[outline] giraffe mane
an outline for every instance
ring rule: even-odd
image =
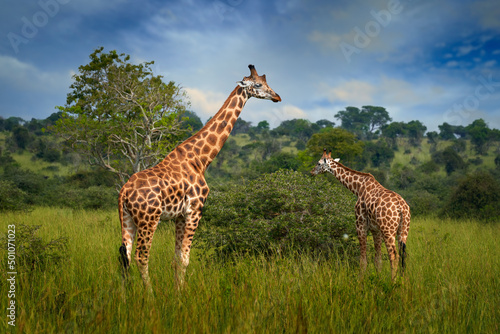
[[[373,175],[369,173],[365,173],[363,172],[357,171],[348,167],[337,161],[336,161],[330,157],[331,160],[335,162],[335,163],[339,165],[346,170],[354,173],[359,175],[367,177],[378,183],[379,183]]]

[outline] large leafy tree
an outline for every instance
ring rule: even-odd
[[[420,146],[422,140],[427,129],[427,127],[417,120],[413,120],[409,122],[408,122],[406,126],[408,136],[410,144],[416,147]]]
[[[478,154],[485,155],[488,149],[488,145],[492,139],[491,132],[486,122],[482,119],[477,119],[472,123],[465,128],[469,136],[470,136],[471,142],[475,149]]]
[[[346,107],[345,110],[339,111],[334,117],[341,121],[341,127],[356,134],[360,139],[371,139],[377,134],[382,127],[392,120],[385,108],[377,106],[364,106],[360,109],[353,107]]]
[[[312,163],[315,164],[323,154],[323,150],[325,147],[328,151],[332,150],[332,155],[336,158],[340,158],[342,162],[350,166],[363,152],[364,143],[357,140],[355,135],[346,130],[338,128],[325,128],[313,135],[306,145],[306,151],[311,158],[312,156]]]
[[[186,93],[172,81],[165,83],[160,75],[153,75],[151,66],[154,62],[147,62],[136,65],[130,62],[130,56],[112,51],[106,54],[101,46],[91,54],[89,63],[79,67],[79,72],[73,76],[74,81],[64,107],[57,107],[64,113],[52,129],[66,140],[66,143],[82,155],[86,156],[91,164],[97,165],[118,175],[122,185],[134,173],[157,164],[178,142],[186,130],[182,128],[181,115],[186,112]]]
[[[305,119],[293,119],[284,121],[277,127],[270,132],[275,136],[290,136],[297,139],[305,142],[310,139],[312,135],[320,129],[318,125],[311,122]]]

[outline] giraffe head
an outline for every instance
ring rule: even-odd
[[[327,172],[332,172],[332,165],[333,165],[340,160],[339,158],[333,159],[331,157],[331,152],[327,154],[326,151],[326,147],[321,158],[311,172],[312,177],[313,176]]]
[[[266,99],[270,100],[274,102],[280,102],[281,100],[280,96],[276,93],[268,86],[265,75],[259,76],[254,66],[249,64],[249,68],[251,72],[250,76],[242,78],[244,79],[238,82],[239,86],[244,88],[244,90],[248,93],[250,97],[254,97],[262,99]]]

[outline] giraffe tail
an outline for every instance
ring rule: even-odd
[[[403,272],[404,272],[406,265],[406,243],[401,241],[399,241],[399,253],[401,261],[401,267]]]
[[[128,259],[126,246],[122,241],[122,243],[119,249],[119,260],[121,264],[122,268],[122,274],[124,278],[126,278],[130,264]],[[123,201],[122,197],[123,196],[119,196],[118,204],[119,212],[119,217],[122,230],[123,230]],[[120,194],[121,195],[121,191]]]
[[[406,242],[410,225],[410,221],[411,217],[410,209],[408,205],[405,200],[401,198],[401,209],[400,213],[401,217],[398,236],[399,242],[399,254],[401,261],[401,269],[403,274],[406,267],[406,259],[407,255],[406,248]]]
[[[120,261],[122,265],[123,273],[124,278],[127,275],[129,266],[130,264],[127,255],[127,251],[126,247],[124,243],[123,242],[119,249],[120,257]]]

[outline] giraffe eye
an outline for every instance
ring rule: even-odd
[[[262,84],[257,83],[254,85],[257,89],[258,88],[262,87]]]

